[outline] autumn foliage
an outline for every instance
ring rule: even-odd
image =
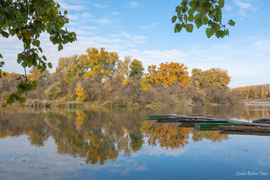
[[[123,60],[119,58],[118,52],[110,52],[102,48],[98,49],[94,48],[88,48],[85,54],[59,58],[57,67],[55,73],[49,73],[47,70],[42,73],[35,67],[30,70],[29,79],[37,82],[37,90],[29,93],[26,98],[30,100],[32,99],[58,101],[62,102],[71,101],[81,101],[88,102],[93,105],[114,106],[151,106],[174,105],[199,105],[220,104],[235,104],[237,100],[253,98],[253,99],[269,97],[269,87],[245,87],[231,90],[228,86],[231,79],[227,71],[219,68],[212,68],[208,70],[204,70],[195,68],[191,70],[191,75],[189,76],[188,68],[183,63],[173,62],[160,63],[159,65],[148,65],[148,72],[144,72],[144,68],[142,62],[135,58],[126,55]],[[6,94],[13,92],[18,84],[16,80],[20,75],[7,73],[0,81],[1,102],[5,99]]]

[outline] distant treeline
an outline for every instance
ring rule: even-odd
[[[29,71],[30,73],[27,77],[31,80],[37,82],[37,90],[29,92],[26,97],[28,101],[34,100],[44,100],[62,102],[72,101],[85,102],[95,106],[101,105],[106,106],[142,106],[165,105],[198,105],[221,104],[234,104],[238,101],[261,98],[262,99],[269,97],[269,85],[254,86],[237,88],[232,89],[228,88],[231,78],[226,71],[219,68],[213,68],[204,71],[200,69],[193,68],[190,76],[185,65],[181,63],[170,62],[162,63],[159,66],[153,65],[148,66],[148,73],[144,73],[142,62],[129,56],[124,57],[122,61],[116,52],[109,52],[102,48],[100,50],[93,48],[88,48],[85,54],[68,57],[61,57],[58,61],[58,66],[53,74],[46,71],[42,73],[34,67]],[[0,85],[1,101],[4,101],[6,94],[16,92],[16,87],[19,83],[17,79],[21,75],[14,73],[7,73],[4,77],[0,79]]]

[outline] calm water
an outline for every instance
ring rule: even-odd
[[[73,109],[58,109],[0,108],[0,179],[133,179],[270,179],[270,136],[235,134],[225,134],[218,131],[198,131],[193,128],[178,127],[179,123],[158,123],[144,120],[145,115],[153,115],[177,113],[182,114],[210,114],[220,118],[244,120],[242,121],[270,118],[270,106],[251,105],[231,107],[226,106],[210,107],[171,107],[152,109],[121,108],[111,109],[91,109],[87,110]]]

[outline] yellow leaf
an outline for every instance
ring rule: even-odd
[[[18,38],[21,38],[22,34],[20,33],[17,34]]]
[[[5,100],[9,100],[10,99],[10,95],[8,93],[5,97]]]
[[[24,35],[25,39],[29,40],[31,38],[31,34],[26,30],[23,30]]]

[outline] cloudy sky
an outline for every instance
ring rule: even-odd
[[[58,53],[57,48],[49,40],[49,36],[45,35],[41,35],[41,44],[48,59],[54,65],[50,72],[54,72],[59,58],[64,57],[71,56],[75,54],[83,54],[88,47],[100,48],[104,46],[107,51],[116,51],[122,60],[124,56],[129,55],[142,61],[146,72],[148,65],[154,64],[158,65],[163,62],[177,62],[184,63],[190,72],[194,68],[199,68],[205,70],[218,67],[227,70],[232,79],[229,87],[234,87],[263,84],[270,83],[268,79],[270,76],[270,32],[269,13],[270,1],[266,0],[227,0],[223,12],[223,22],[226,23],[229,19],[233,19],[236,23],[235,27],[229,27],[230,35],[222,39],[218,39],[215,37],[208,39],[205,34],[205,26],[198,29],[195,27],[193,33],[189,33],[184,30],[180,33],[173,33],[174,26],[171,22],[171,18],[175,13],[175,7],[180,4],[181,0],[146,0],[131,1],[123,0],[108,1],[104,0],[80,0],[76,1],[64,0],[58,0],[62,10],[68,10],[68,16],[70,23],[66,26],[69,31],[73,31],[77,33],[77,41],[71,44],[65,45],[63,50]],[[9,72],[24,73],[23,68],[16,63],[17,53],[22,51],[22,44],[14,37],[6,39],[0,36],[0,53],[3,53],[5,64],[3,70]]]

